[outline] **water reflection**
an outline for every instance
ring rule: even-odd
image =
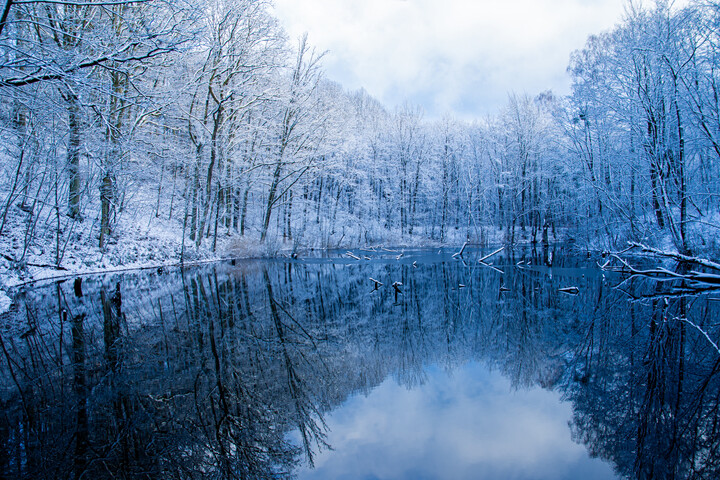
[[[587,480],[616,478],[608,464],[589,458],[585,449],[572,441],[567,425],[572,413],[570,404],[560,401],[560,394],[537,387],[516,390],[504,376],[482,364],[473,362],[459,366],[451,372],[433,366],[426,369],[426,382],[416,388],[408,389],[392,379],[386,380],[368,395],[354,395],[339,408],[328,415],[329,439],[335,450],[320,454],[313,469],[303,468],[298,472],[300,479],[384,478],[390,479],[444,478],[473,480],[511,478],[556,480],[581,478]]]
[[[691,295],[676,284],[605,276],[595,268],[585,268],[585,260],[555,254],[553,267],[544,266],[540,255],[496,255],[491,268],[477,264],[477,252],[467,252],[465,260],[453,260],[450,254],[418,252],[362,252],[371,259],[258,261],[161,274],[157,272],[63,283],[25,291],[16,300],[17,308],[3,319],[0,438],[0,471],[5,478],[288,478],[301,466],[316,464],[318,474],[347,454],[334,434],[339,424],[332,413],[372,399],[394,385],[401,403],[435,399],[439,406],[462,401],[477,409],[478,399],[467,392],[473,383],[506,381],[519,391],[569,401],[572,437],[593,455],[610,461],[619,476],[645,478],[719,478],[720,460],[718,353],[695,325],[717,340],[720,303],[709,294]],[[514,424],[503,422],[505,430],[491,437],[466,437],[448,430],[442,451],[451,440],[474,461],[501,445]],[[427,388],[438,384],[439,372],[453,372],[454,397],[426,397]],[[561,435],[535,415],[527,420],[553,439]],[[546,461],[568,447],[549,442],[545,446],[559,445],[536,455]],[[513,454],[531,456],[532,446],[520,444]],[[583,461],[584,476],[589,476],[596,463]],[[577,296],[558,291],[567,286],[579,287]],[[420,477],[443,476],[425,468]],[[397,299],[391,284],[403,283]],[[372,278],[384,283],[377,290]]]

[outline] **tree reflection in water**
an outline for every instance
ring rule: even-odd
[[[575,407],[574,430],[576,437],[588,445],[593,454],[613,460],[622,474],[629,477],[648,478],[680,478],[709,479],[720,478],[720,440],[718,402],[720,398],[720,356],[712,344],[685,320],[701,328],[713,338],[718,338],[718,302],[708,295],[696,295],[687,290],[682,281],[666,282],[640,278],[633,278],[620,285],[628,300],[615,303],[597,302],[603,308],[595,315],[604,331],[591,332],[585,341],[584,350],[591,354],[574,364],[577,372],[583,371],[580,382],[570,382],[563,387]],[[613,318],[622,320],[613,324]]]
[[[720,356],[707,339],[683,318],[705,330],[712,339],[720,339],[718,303],[710,294],[691,295],[672,283],[604,276],[578,259],[557,254],[552,268],[542,266],[542,256],[529,254],[493,258],[504,273],[475,263],[452,260],[449,255],[406,252],[402,259],[374,254],[371,261],[256,261],[162,274],[141,274],[67,282],[26,290],[16,297],[17,308],[3,318],[0,441],[1,478],[288,478],[300,462],[312,462],[314,453],[327,447],[323,415],[357,392],[368,392],[392,374],[408,388],[423,383],[429,364],[449,369],[473,359],[488,362],[519,386],[538,385],[561,392],[573,405],[572,432],[593,455],[612,460],[620,476],[644,478],[720,478],[719,383]],[[581,292],[573,297],[557,290],[568,285],[578,286]],[[396,281],[404,284],[396,302],[391,285]],[[290,441],[290,431],[299,431],[300,446]],[[376,290],[370,278],[385,284]]]

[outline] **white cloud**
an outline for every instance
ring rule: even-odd
[[[493,111],[505,101],[509,91],[536,93],[550,88],[561,94],[568,92],[569,80],[564,76],[570,52],[583,46],[588,35],[609,29],[619,21],[624,11],[624,0],[275,0],[275,12],[292,38],[309,32],[310,41],[320,49],[329,51],[324,63],[327,76],[352,89],[363,87],[387,104],[397,105],[406,100],[421,103],[431,115],[440,115],[446,110],[463,116],[482,115]]]

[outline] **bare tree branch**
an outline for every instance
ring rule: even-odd
[[[720,264],[706,259],[695,257],[673,252],[664,251],[636,242],[630,242],[629,244],[634,247],[639,248],[644,252],[652,253],[657,255],[675,259],[676,261],[694,263],[711,269],[720,271]]]
[[[0,34],[2,34],[2,32],[7,22],[7,19],[9,15],[10,10],[13,4],[13,0],[5,0],[2,12],[0,15]]]

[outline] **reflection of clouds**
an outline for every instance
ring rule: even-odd
[[[507,379],[475,362],[460,368],[451,376],[437,368],[428,369],[427,383],[410,390],[388,379],[366,396],[354,396],[326,418],[330,429],[329,442],[334,450],[320,453],[316,458],[316,469],[299,471],[301,479],[384,478],[534,478],[538,479],[577,478],[591,479],[614,478],[610,466],[598,460],[591,460],[583,447],[572,442],[567,424],[572,415],[569,404],[560,402],[559,394],[540,389],[514,390]]]

